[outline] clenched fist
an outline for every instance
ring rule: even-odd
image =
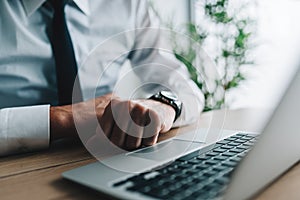
[[[108,138],[116,145],[125,149],[129,149],[129,150],[137,148],[143,145],[147,146],[155,144],[157,141],[159,133],[163,133],[168,131],[172,126],[175,117],[175,113],[174,109],[170,106],[157,101],[151,100],[135,100],[123,101],[119,99],[112,99],[111,101],[105,109],[104,114],[99,119],[100,125],[103,131]]]
[[[100,127],[101,131],[106,135],[113,144],[124,149],[130,150],[135,149],[143,145],[148,146],[156,143],[160,132],[161,134],[171,129],[175,116],[175,110],[169,105],[153,100],[146,99],[140,100],[122,100],[109,94],[88,101],[66,106],[54,106],[50,108],[50,132],[52,140],[65,137],[75,137],[77,134],[77,129],[84,130],[85,134],[96,132],[96,128]]]

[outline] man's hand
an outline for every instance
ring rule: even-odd
[[[107,137],[116,145],[122,148],[130,150],[140,147],[142,145],[148,146],[156,143],[158,138],[159,133],[164,133],[171,129],[175,116],[175,110],[170,106],[157,101],[151,100],[138,100],[124,101],[117,99],[113,99],[108,105],[105,110],[103,116],[99,120],[101,129]]]
[[[50,109],[50,129],[51,139],[54,140],[59,138],[71,136],[75,137],[77,133],[76,127],[94,134],[99,123],[103,132],[111,141],[111,142],[120,147],[129,150],[137,148],[143,145],[147,146],[155,144],[157,141],[159,133],[164,133],[171,129],[175,116],[175,110],[170,106],[157,101],[145,99],[146,100],[128,100],[124,101],[109,94],[97,98],[89,101],[78,103],[73,105],[52,107]],[[76,126],[74,122],[74,116],[76,116]]]

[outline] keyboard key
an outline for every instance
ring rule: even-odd
[[[244,143],[248,141],[248,140],[243,139],[240,139],[233,141],[239,143]]]
[[[160,198],[166,198],[170,192],[169,190],[165,189],[159,189],[151,191],[151,192],[157,193],[155,194]]]
[[[187,162],[189,164],[197,164],[202,162],[198,159],[192,159]]]
[[[247,141],[249,142],[243,143],[244,146],[246,146],[250,147],[254,145],[254,144],[255,143],[251,142]]]
[[[224,176],[220,177],[219,177],[215,179],[215,183],[216,182],[220,184],[227,184],[228,183],[230,179],[227,177],[222,177]]]
[[[167,165],[164,166],[170,166],[168,167],[172,166],[175,167],[179,165],[185,164],[187,162],[185,161],[180,161],[176,160],[172,162]],[[164,167],[163,166],[163,168],[164,168]]]
[[[189,154],[178,159],[178,161],[187,161],[199,155],[199,151],[195,151],[195,152]]]
[[[238,146],[238,148],[247,150],[248,148],[249,150],[250,146],[242,145],[240,146]]]
[[[174,165],[168,165],[170,166],[177,167],[181,166],[185,166],[187,163],[187,161],[176,161],[176,164]]]
[[[221,153],[215,152],[210,152],[205,154],[208,156],[216,156],[220,154]]]
[[[239,139],[244,136],[236,135],[234,135],[229,138]]]
[[[181,181],[181,182],[184,186],[183,187],[187,188],[193,184],[192,181],[193,183],[193,177],[189,176],[188,177]]]
[[[214,188],[217,188],[221,186],[219,183],[213,182],[211,183],[204,187],[206,188],[203,189],[210,190]]]
[[[229,144],[227,145],[234,146],[239,146],[241,144],[239,143],[238,143],[234,141],[234,142],[227,143]]]
[[[228,145],[224,145],[220,147],[223,149],[232,149],[234,147],[232,146]]]
[[[151,190],[147,192],[143,192],[143,193],[156,198],[162,199],[166,198],[169,193],[169,191],[165,189],[161,188],[154,188],[156,189],[151,189]]]
[[[235,162],[230,161],[226,161],[222,163],[223,166],[234,167],[238,164]]]
[[[229,152],[236,153],[240,153],[244,151],[244,149],[238,149],[237,148],[229,150]]]
[[[201,183],[205,181],[206,179],[207,181],[207,178],[201,174],[199,175],[200,174],[192,176],[193,180],[193,183]]]
[[[237,133],[239,134],[235,134],[241,137],[247,136],[247,134],[243,133]]]
[[[174,184],[174,183],[168,187],[168,189],[170,192],[175,191],[179,189],[183,186],[181,185],[183,184],[179,183]],[[175,192],[177,193],[179,191]]]
[[[213,150],[213,152],[217,152],[222,153],[227,151],[227,149],[217,148]]]
[[[181,164],[183,165],[178,165],[177,168],[181,170],[186,169],[191,167],[191,165],[189,164]]]
[[[220,163],[220,161],[214,160],[209,160],[204,162],[206,163],[204,164],[211,165],[215,165]]]
[[[187,169],[185,173],[190,174],[194,174],[199,172],[199,169],[193,168],[189,168],[191,169]]]
[[[159,169],[155,171],[157,172],[161,175],[159,176],[168,176],[168,170],[165,168],[161,168],[163,169]]]
[[[228,159],[228,157],[220,155],[212,158],[215,160],[219,160],[222,161]]]
[[[216,172],[214,171],[207,171],[209,172],[205,172],[203,175],[203,176],[210,177],[216,175]]]
[[[198,191],[194,193],[193,193],[192,197],[194,197],[194,199],[208,199],[208,193],[206,191],[202,190]]]
[[[179,193],[178,193],[172,196],[172,199],[177,200],[181,200],[187,197],[189,195],[184,194],[186,193],[181,192]]]
[[[219,166],[215,166],[211,169],[215,171],[219,171],[219,172],[224,170],[228,168],[226,166],[218,165]]]
[[[224,145],[229,143],[231,141],[226,140],[228,141],[225,140],[223,140],[216,143],[219,144]]]
[[[196,165],[195,168],[201,170],[207,169],[211,166],[206,164],[202,164],[200,165]]]
[[[205,155],[207,154],[202,154],[204,155],[199,155],[199,156],[195,158],[198,160],[202,160],[202,161],[210,159],[210,157],[208,156]]]
[[[227,152],[220,154],[223,156],[231,157],[237,155],[237,153],[231,152]]]
[[[235,158],[230,158],[229,161],[238,162],[240,162],[242,158],[240,157],[233,157]]]
[[[238,138],[236,138],[230,137],[223,140],[227,141],[233,141],[237,139]]]
[[[247,135],[248,136],[244,136],[243,139],[250,140],[254,138],[255,138],[255,137]]]
[[[243,151],[248,150],[244,148],[243,148],[239,146],[234,149],[237,149]]]

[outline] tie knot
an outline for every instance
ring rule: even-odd
[[[53,8],[55,11],[62,10],[63,10],[65,6],[69,1],[70,0],[49,0],[49,1],[53,7]]]

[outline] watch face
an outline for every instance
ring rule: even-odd
[[[161,95],[166,97],[167,98],[171,99],[172,100],[177,100],[178,98],[176,95],[171,92],[167,91],[161,91]]]

